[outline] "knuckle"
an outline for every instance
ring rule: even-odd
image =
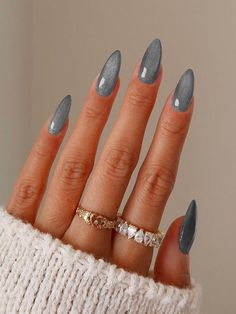
[[[168,137],[173,136],[184,137],[185,135],[186,130],[186,126],[172,122],[170,119],[163,119],[161,122],[160,130],[163,135]]]
[[[85,117],[86,118],[90,120],[102,120],[106,119],[107,115],[108,115],[108,111],[109,107],[104,104],[100,106],[96,106],[93,104],[87,104],[84,108],[83,113]]]
[[[104,172],[106,176],[112,179],[123,179],[129,177],[137,162],[137,157],[133,151],[129,148],[119,147],[114,147],[109,150],[109,151],[106,157],[105,162]]]
[[[154,169],[147,169],[141,176],[141,190],[138,196],[139,200],[143,203],[156,207],[156,206],[165,202],[173,189],[175,181],[175,174],[169,169],[163,166],[159,166]]]
[[[23,207],[32,205],[38,200],[39,196],[40,195],[43,188],[43,185],[42,187],[38,186],[37,185],[32,179],[25,179],[20,182],[20,183],[16,193],[15,201],[15,205],[22,208]]]
[[[139,108],[144,109],[151,109],[154,103],[154,99],[152,94],[150,93],[144,93],[144,91],[143,90],[135,89],[133,90],[131,90],[128,95],[128,100],[129,106],[134,107],[135,107],[135,109]]]
[[[45,149],[42,144],[43,143],[36,142],[33,147],[33,153],[34,157],[37,157],[35,158],[40,160],[45,159],[49,159],[50,157],[50,152],[49,150],[45,150]]]
[[[70,158],[66,157],[62,162],[60,174],[60,177],[63,183],[64,184],[70,186],[71,188],[75,187],[80,183],[85,181],[86,180],[91,168],[89,161],[83,160],[85,159],[80,159]]]

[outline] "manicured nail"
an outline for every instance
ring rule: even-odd
[[[194,240],[195,236],[196,225],[197,215],[197,207],[196,202],[194,199],[190,204],[188,209],[186,213],[182,224],[180,228],[179,243],[179,247],[182,253],[184,254],[188,254],[190,250]]]
[[[173,98],[172,104],[174,108],[178,111],[183,112],[187,110],[191,102],[193,96],[194,86],[194,74],[192,70],[193,69],[188,69],[181,77],[176,87]]]
[[[62,129],[67,118],[68,117],[71,105],[71,97],[72,96],[68,95],[61,101],[56,110],[49,124],[48,128],[48,132],[52,134],[56,134],[59,133]]]
[[[149,84],[153,83],[156,79],[158,75],[160,69],[162,54],[162,48],[161,43],[159,39],[154,39],[150,44],[146,50],[142,59],[139,71],[139,79],[143,82]]]
[[[104,96],[109,96],[113,90],[116,84],[118,77],[120,69],[121,63],[121,54],[119,50],[116,50],[116,51],[112,53],[106,62],[102,69],[98,79],[97,81],[96,90],[99,95]]]

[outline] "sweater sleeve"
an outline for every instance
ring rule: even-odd
[[[128,272],[101,259],[96,259],[93,255],[85,253],[79,250],[75,250],[69,245],[64,244],[50,235],[39,231],[27,224],[7,213],[3,204],[0,208],[0,313],[51,313],[82,313],[86,314],[95,313],[101,314],[106,313],[168,313],[199,313],[199,309],[201,297],[201,286],[191,277],[191,289],[181,289],[173,286],[157,283],[151,278]]]

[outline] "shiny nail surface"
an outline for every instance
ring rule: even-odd
[[[156,79],[160,70],[161,61],[162,55],[162,48],[161,43],[159,39],[154,39],[150,44],[146,50],[143,57],[140,65],[139,74],[139,79],[143,82],[149,84],[153,83]]]
[[[194,74],[192,70],[193,69],[188,69],[181,77],[175,89],[175,90],[172,103],[173,107],[178,111],[182,112],[186,111],[191,103],[191,101],[193,96],[194,88]]]
[[[106,62],[102,69],[98,79],[97,81],[96,88],[97,93],[102,96],[109,96],[113,90],[116,84],[118,77],[120,69],[121,63],[121,54],[119,50],[116,50],[116,51],[112,53]]]
[[[68,117],[71,105],[71,97],[72,96],[68,95],[60,102],[51,120],[48,127],[48,132],[52,134],[58,134],[62,129],[67,118]]]
[[[186,213],[182,224],[180,228],[179,242],[179,246],[180,250],[183,254],[188,254],[194,241],[196,228],[197,212],[197,207],[196,202],[194,199],[190,204]]]

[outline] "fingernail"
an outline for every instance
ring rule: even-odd
[[[56,110],[49,124],[48,128],[48,132],[52,134],[58,134],[62,129],[67,118],[68,117],[71,105],[71,97],[72,96],[68,95],[61,101]]]
[[[118,77],[120,69],[121,63],[121,54],[119,50],[114,51],[107,60],[101,71],[101,72],[97,81],[96,90],[99,95],[104,96],[109,96],[113,90],[116,84]]]
[[[190,250],[194,240],[195,236],[196,225],[197,213],[197,207],[196,202],[194,199],[190,204],[186,213],[182,224],[180,228],[179,243],[179,247],[182,253],[184,254],[188,254]]]
[[[194,86],[194,74],[192,70],[193,69],[188,69],[181,77],[176,87],[173,98],[172,104],[174,108],[178,111],[183,112],[187,110],[191,102],[193,96]]]
[[[158,75],[160,68],[162,53],[162,48],[161,43],[159,39],[154,39],[149,45],[145,52],[143,57],[141,63],[139,71],[139,79],[143,82],[149,84],[153,83],[156,79]]]

